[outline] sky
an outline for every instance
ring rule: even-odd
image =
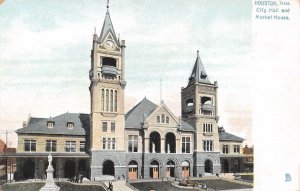
[[[245,144],[252,145],[252,123],[251,74],[250,70],[251,64],[252,32],[251,0],[232,0],[228,1],[220,0],[192,0],[188,1],[178,0],[146,0],[142,1],[134,0],[115,1],[110,1],[110,14],[115,31],[121,38],[126,40],[125,77],[127,84],[125,91],[125,106],[126,112],[145,97],[158,104],[160,100],[160,79],[162,79],[162,98],[166,104],[176,116],[180,116],[180,88],[186,86],[196,59],[196,53],[198,49],[210,81],[218,81],[220,126],[224,126],[225,130],[241,137],[245,138]],[[90,69],[90,53],[92,46],[92,37],[96,26],[96,34],[100,34],[106,11],[106,0],[73,1],[61,0],[42,1],[36,0],[18,0],[10,1],[6,0],[0,6],[0,109],[0,130],[15,130],[22,127],[22,122],[27,119],[29,114],[33,117],[46,117],[55,116],[66,112],[79,113],[90,113],[89,77],[88,73]],[[15,135],[10,134],[9,145],[16,145]],[[1,137],[5,137],[2,131]]]

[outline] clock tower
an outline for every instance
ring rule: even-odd
[[[218,173],[220,169],[219,146],[218,121],[217,90],[217,82],[211,83],[205,70],[199,55],[199,51],[197,51],[197,56],[196,61],[189,79],[188,85],[184,88],[182,88],[181,94],[182,116],[182,120],[188,123],[194,127],[196,131],[194,135],[194,148],[195,164],[198,164],[194,168],[194,177],[206,173],[210,173],[214,174]],[[211,168],[207,169],[206,166],[211,166]]]
[[[91,163],[91,178],[100,177],[103,175],[110,175],[115,176],[115,173],[119,174],[123,172],[115,172],[115,168],[121,171],[125,161],[125,141],[124,137],[125,129],[124,98],[124,91],[126,84],[124,77],[124,67],[125,63],[124,59],[125,55],[125,41],[118,38],[115,33],[110,16],[108,6],[102,29],[99,36],[95,33],[93,36],[93,43],[91,53],[91,68],[89,72],[90,83],[91,109],[90,119],[91,124],[90,135],[90,145],[92,158]]]

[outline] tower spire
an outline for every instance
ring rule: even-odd
[[[208,78],[206,72],[202,63],[201,58],[200,60],[199,50],[197,50],[197,56],[195,64],[190,77],[189,80],[189,84],[196,82],[199,83],[204,83],[211,84],[211,83]]]
[[[107,0],[107,10],[103,25],[99,38],[101,44],[104,41],[107,36],[107,35],[111,34],[112,37],[115,42],[118,43],[117,39],[113,26],[110,16],[109,9],[109,0]]]

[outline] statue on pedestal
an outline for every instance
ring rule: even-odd
[[[60,190],[60,186],[59,188],[54,182],[53,175],[54,170],[52,164],[52,156],[50,153],[48,157],[48,162],[49,162],[47,170],[46,169],[47,175],[46,184],[39,190],[42,191],[58,191]]]

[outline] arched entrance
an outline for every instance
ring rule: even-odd
[[[156,153],[160,153],[161,151],[160,147],[161,148],[160,134],[157,132],[152,132],[150,135],[150,139],[149,152]]]
[[[206,160],[205,163],[205,173],[209,173],[213,174],[213,165],[211,161],[212,160]]]
[[[159,178],[159,164],[158,162],[154,160],[154,162],[153,160],[150,164],[150,178]]]
[[[128,179],[137,179],[138,177],[138,163],[135,161],[130,161],[128,165]]]
[[[33,160],[29,159],[24,163],[23,170],[23,175],[25,179],[31,179],[35,178],[35,162]]]
[[[223,171],[224,173],[228,173],[229,171],[229,164],[228,160],[224,159],[223,160],[223,164],[222,162],[223,167]]]
[[[190,165],[188,161],[184,161],[183,163],[182,161],[182,178],[185,178],[190,176]]]
[[[174,161],[170,160],[167,162],[166,177],[175,177],[175,165]]]
[[[168,153],[176,153],[176,138],[174,134],[172,133],[167,133],[165,139],[166,139],[165,144],[165,152]]]
[[[73,161],[66,161],[64,166],[64,170],[65,178],[71,178],[75,176],[75,162]]]
[[[114,168],[114,163],[112,161],[108,160],[104,162],[103,165],[103,175],[109,175],[113,176],[115,175]]]

